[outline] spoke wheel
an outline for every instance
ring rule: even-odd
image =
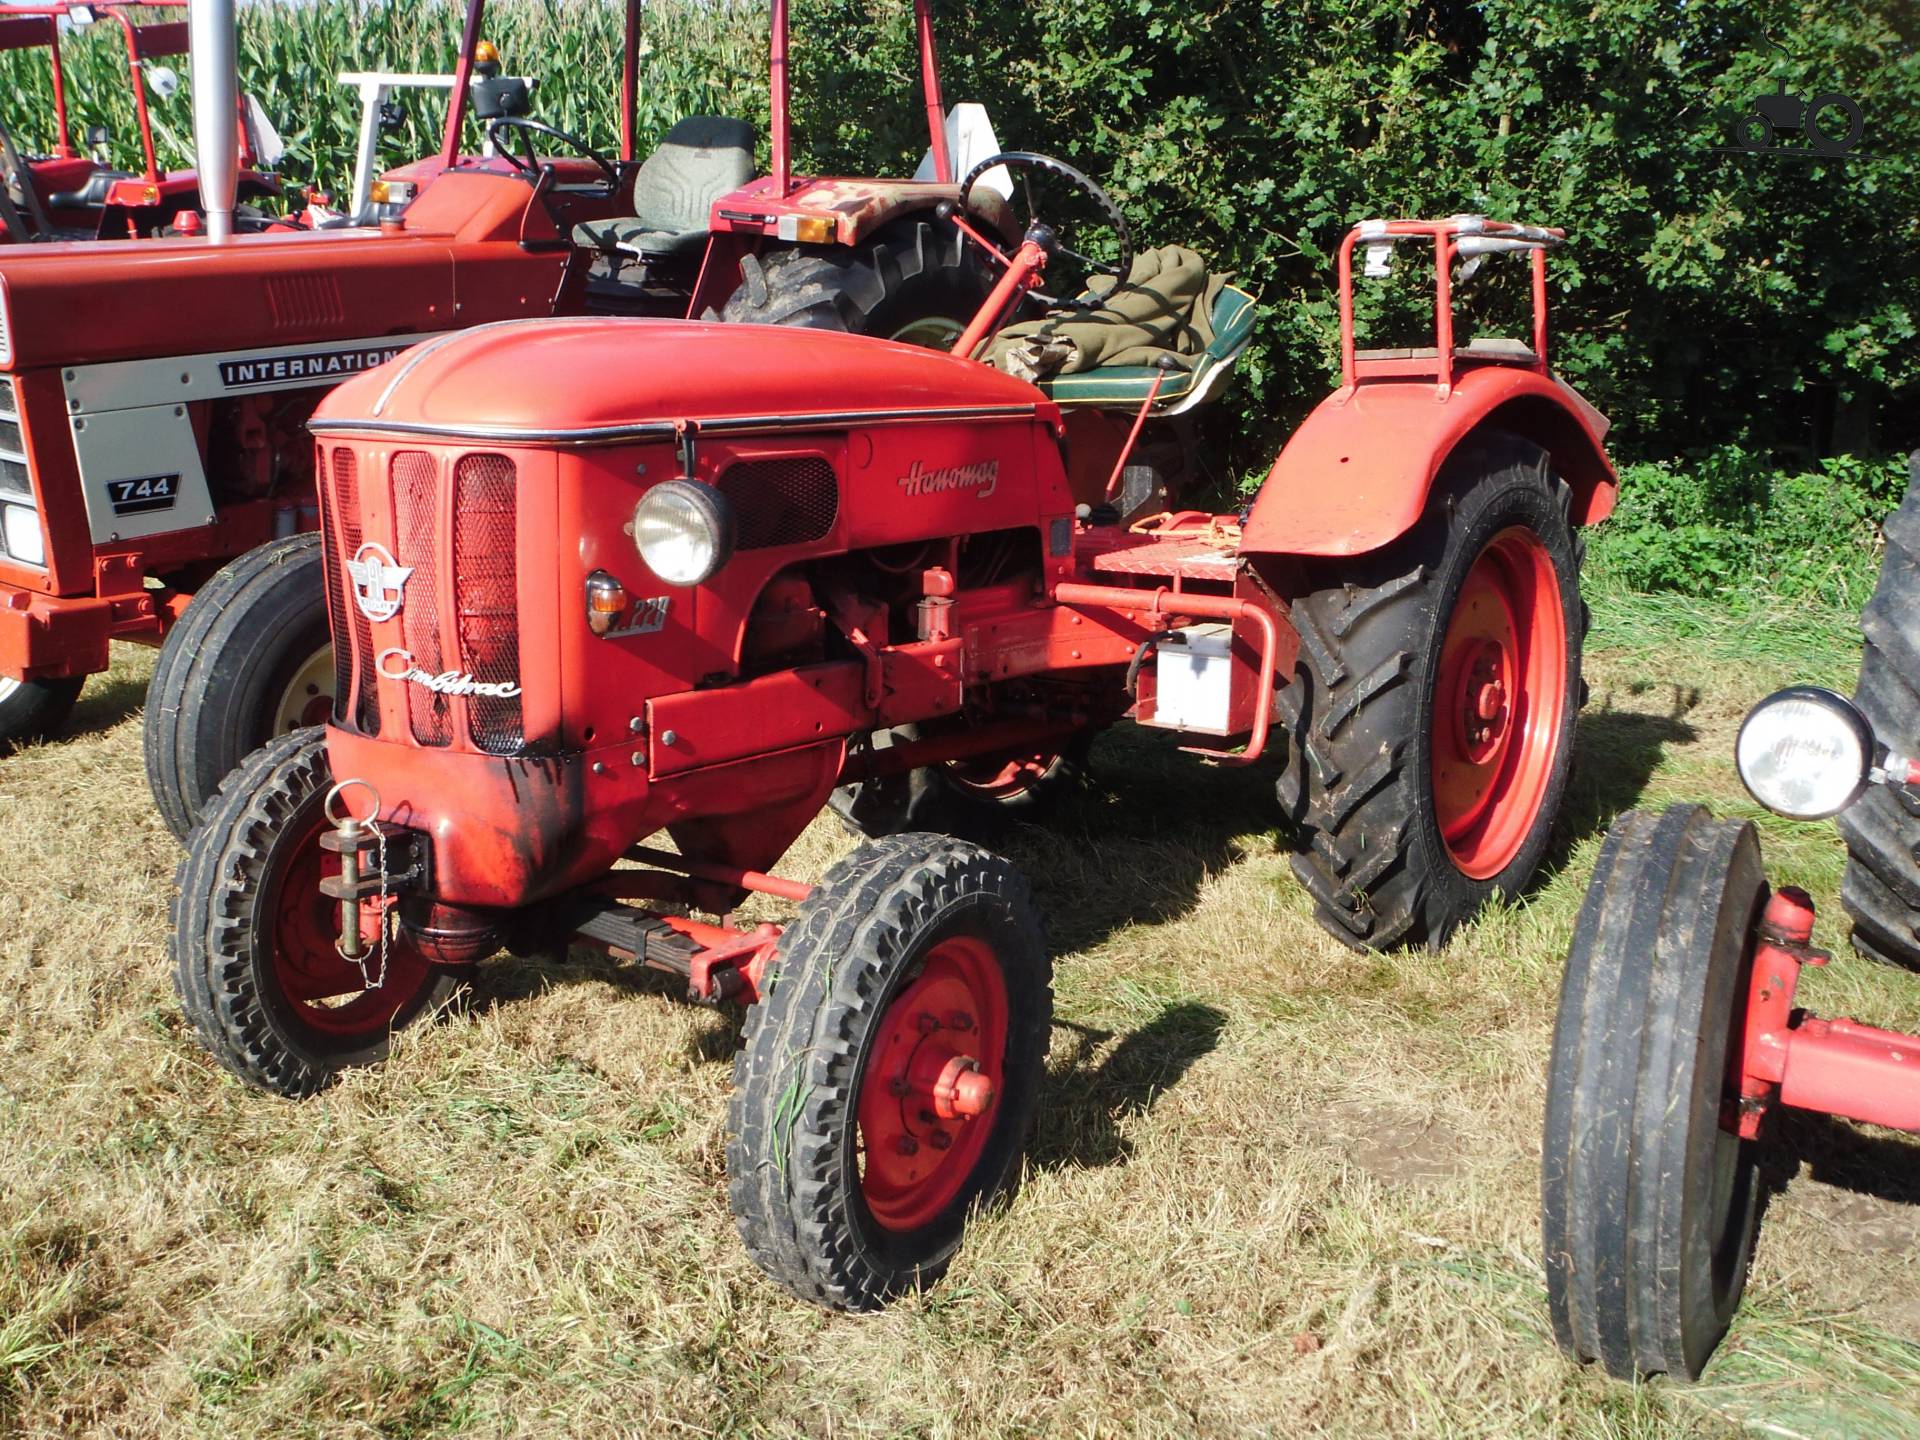
[[[1552,558],[1537,535],[1525,527],[1511,527],[1493,538],[1478,557],[1458,593],[1443,643],[1434,691],[1435,716],[1432,731],[1432,771],[1438,822],[1451,857],[1463,873],[1478,880],[1494,876],[1510,864],[1533,828],[1553,773],[1567,689],[1567,626]]]

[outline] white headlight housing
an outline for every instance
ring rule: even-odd
[[[677,586],[693,586],[704,582],[726,563],[734,546],[733,512],[725,496],[708,486],[684,479],[673,479],[652,487],[636,506],[632,526],[634,541],[642,559],[661,581]]]
[[[45,545],[38,512],[29,506],[6,504],[0,506],[0,521],[4,528],[4,547],[7,554],[17,561],[37,566],[45,566]]]
[[[1741,778],[1756,801],[1772,811],[1790,818],[1810,820],[1831,817],[1850,806],[1867,786],[1875,757],[1871,726],[1849,700],[1829,690],[1798,685],[1771,695],[1754,707],[1742,725],[1736,745],[1736,761]]]

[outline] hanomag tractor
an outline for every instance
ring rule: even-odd
[[[1608,513],[1615,486],[1596,413],[1547,370],[1544,256],[1560,232],[1478,219],[1369,223],[1340,249],[1345,382],[1292,437],[1245,519],[1186,513],[1127,527],[1101,513],[1119,465],[1082,463],[1046,390],[966,357],[1042,273],[1088,243],[1036,218],[1011,254],[990,242],[964,196],[954,217],[1002,273],[952,354],[807,329],[590,319],[492,327],[428,345],[333,392],[315,415],[327,594],[339,665],[332,722],[274,739],[224,782],[193,835],[180,877],[172,951],[184,1009],[210,1052],[252,1086],[300,1097],[385,1054],[393,1030],[434,1010],[473,964],[498,950],[584,943],[682,979],[692,1000],[747,1004],[726,1147],[732,1205],[751,1255],[785,1287],[827,1306],[866,1309],[943,1273],[971,1206],[1011,1184],[1037,1096],[1051,1023],[1050,963],[1028,886],[1008,861],[956,837],[910,830],[863,843],[811,886],[769,872],[836,789],[944,766],[1017,777],[1122,716],[1182,733],[1193,752],[1247,767],[1283,729],[1293,749],[1280,799],[1307,839],[1299,867],[1335,935],[1377,945],[1438,940],[1489,896],[1514,894],[1536,867],[1564,785],[1581,684],[1577,527]],[[1353,348],[1350,258],[1356,240],[1434,247],[1436,346],[1381,354]],[[1461,256],[1532,252],[1533,341],[1455,345],[1448,285]],[[1111,214],[1105,194],[1059,162],[1015,153],[985,160],[1036,180],[1068,178]],[[789,924],[734,925],[728,917],[750,892],[794,903]]]
[[[218,779],[266,737],[325,716],[333,677],[319,571],[312,450],[300,428],[329,387],[421,341],[504,319],[603,312],[683,315],[711,310],[891,335],[933,324],[949,337],[976,311],[994,282],[986,263],[934,214],[957,197],[942,124],[931,128],[935,181],[816,179],[790,173],[785,0],[773,4],[774,175],[754,181],[753,132],[744,122],[690,116],[643,162],[635,155],[641,3],[627,4],[620,160],[500,103],[473,80],[486,0],[468,0],[460,62],[439,156],[394,173],[421,190],[403,214],[374,226],[234,235],[238,109],[231,65],[208,60],[195,95],[198,152],[228,159],[204,166],[208,235],[122,247],[40,244],[0,249],[0,747],[59,727],[89,675],[106,669],[110,640],[161,641],[205,589],[244,590],[263,607],[234,633],[195,624],[157,668],[147,738],[149,768],[164,819],[182,836]],[[929,120],[942,114],[927,6],[919,9]],[[198,0],[207,33],[232,39],[231,0]],[[186,691],[218,697],[189,732],[171,722]],[[497,154],[461,153],[468,111],[482,118]]]
[[[1832,957],[1812,946],[1814,902],[1792,885],[1770,892],[1753,823],[1715,819],[1700,805],[1676,805],[1659,815],[1631,811],[1615,822],[1602,846],[1569,953],[1555,1036],[1543,1152],[1543,1236],[1552,1322],[1562,1349],[1625,1380],[1656,1373],[1696,1380],[1728,1327],[1744,1287],[1765,1198],[1772,1119],[1783,1106],[1920,1133],[1920,1037],[1812,1014],[1794,1002],[1802,966],[1825,966]],[[1920,970],[1920,699],[1920,454],[1906,501],[1887,523],[1882,576],[1862,619],[1866,642],[1856,700],[1798,685],[1763,699],[1748,715],[1735,742],[1738,772],[1757,803],[1792,820],[1836,818],[1849,855],[1840,897],[1853,922],[1852,945],[1869,959]]]

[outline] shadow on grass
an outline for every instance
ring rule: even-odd
[[[1671,710],[1666,714],[1606,708],[1590,709],[1581,714],[1575,736],[1574,766],[1542,872],[1550,875],[1563,867],[1574,849],[1589,836],[1604,831],[1620,814],[1636,806],[1663,761],[1668,746],[1690,744],[1698,735],[1694,727],[1681,718],[1690,704],[1689,693],[1676,686]]]
[[[1182,1003],[1170,1005],[1140,1028],[1126,1035],[1097,1065],[1088,1063],[1113,1033],[1059,1021],[1055,1027],[1055,1057],[1063,1050],[1062,1035],[1072,1035],[1071,1053],[1064,1068],[1057,1065],[1042,1091],[1028,1158],[1039,1168],[1089,1168],[1125,1162],[1132,1150],[1123,1130],[1127,1119],[1148,1112],[1162,1095],[1179,1082],[1194,1063],[1215,1049],[1227,1019],[1225,1013],[1206,1004]]]
[[[1789,1109],[1781,1112],[1776,1148],[1781,1153],[1788,1178],[1804,1163],[1812,1180],[1853,1193],[1920,1208],[1920,1139],[1868,1132],[1833,1116]]]
[[[50,746],[60,746],[108,731],[141,710],[145,703],[146,686],[144,680],[102,674],[89,677],[81,696],[67,721],[44,743]],[[11,746],[0,744],[0,759],[13,752]]]

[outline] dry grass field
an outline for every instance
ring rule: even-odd
[[[1443,955],[1355,956],[1320,935],[1270,822],[1269,777],[1204,768],[1148,737],[1117,733],[1095,751],[1103,783],[1051,826],[1007,838],[1050,915],[1059,996],[1051,1075],[1022,1191],[976,1227],[945,1285],[878,1318],[835,1317],[797,1305],[759,1277],[735,1240],[721,1176],[723,1104],[736,1021],[675,1002],[666,983],[577,954],[567,967],[486,966],[463,1013],[405,1035],[391,1064],[302,1105],[247,1092],[204,1057],[177,1014],[163,953],[175,846],[150,810],[141,769],[139,704],[150,655],[130,650],[88,691],[72,737],[0,761],[0,1433],[12,1435],[1267,1435],[1461,1436],[1920,1436],[1920,1143],[1836,1125],[1789,1127],[1800,1169],[1769,1210],[1747,1306],[1703,1386],[1623,1388],[1565,1364],[1549,1337],[1536,1235],[1537,1131],[1560,958],[1604,823],[1621,808],[1693,797],[1751,815],[1727,759],[1739,715],[1766,687],[1804,675],[1847,684],[1857,657],[1844,624],[1634,599],[1599,603],[1576,787],[1551,868],[1526,903],[1473,925]],[[1894,1026],[1920,1026],[1920,986],[1847,956],[1804,983],[1808,1004]],[[1806,882],[1823,905],[1822,942],[1844,951],[1833,830],[1765,823],[1772,873]],[[785,867],[814,876],[849,842],[821,821]]]

